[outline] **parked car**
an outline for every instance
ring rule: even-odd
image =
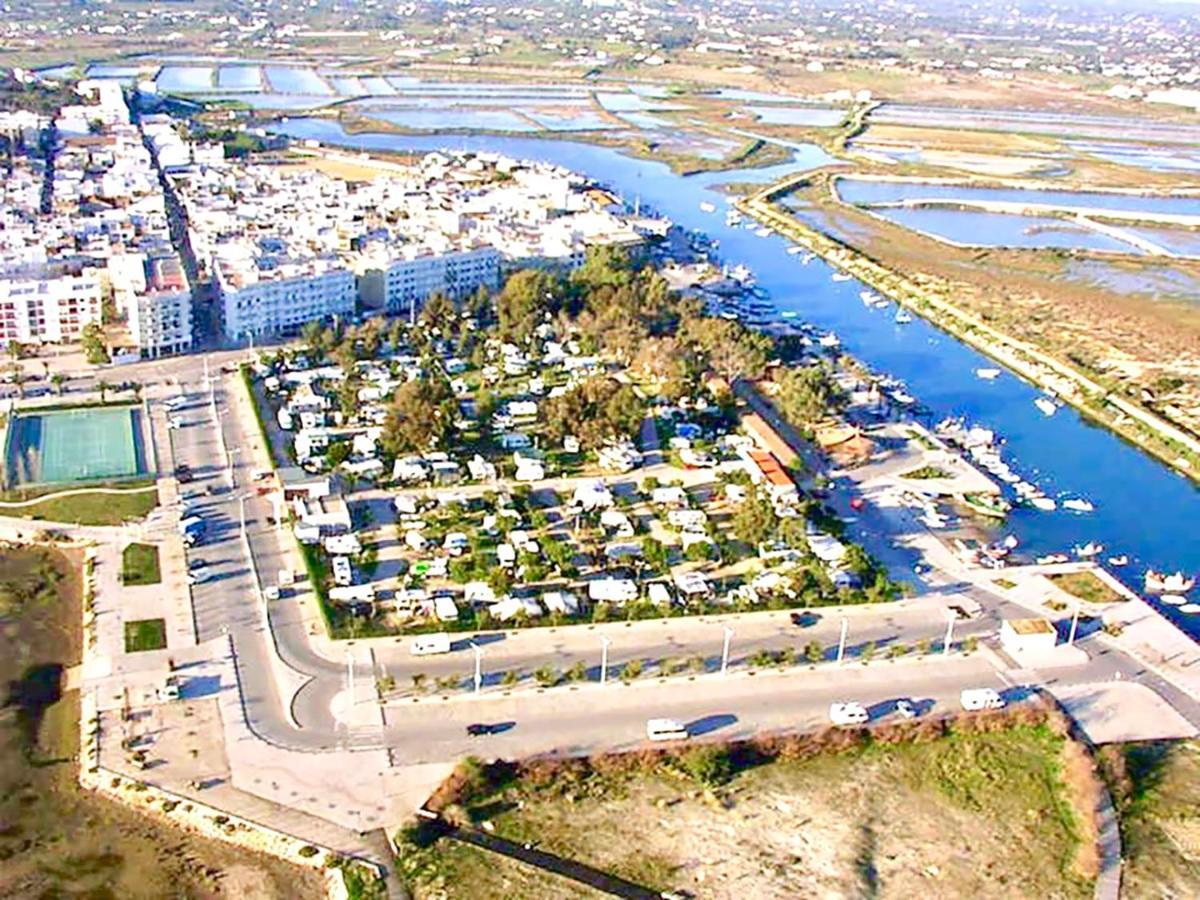
[[[466,731],[469,736],[475,737],[488,735],[492,733],[492,726],[484,723],[473,723],[466,726]]]
[[[194,558],[188,562],[188,569],[199,569],[204,568],[207,564],[203,558]]]
[[[960,697],[961,704],[964,710],[973,711],[988,709],[1002,709],[1005,705],[1005,701],[996,690],[989,688],[979,688],[977,689],[966,689],[961,692]]]
[[[866,724],[869,720],[869,715],[864,707],[859,702],[832,703],[830,707],[829,716],[832,723],[841,726]]]
[[[672,719],[661,718],[647,719],[646,728],[647,738],[652,741],[683,740],[689,738],[689,732],[684,724]]]
[[[175,479],[181,484],[186,484],[194,481],[194,476],[189,466],[185,464],[179,464],[175,470]]]
[[[916,717],[918,713],[912,702],[906,699],[898,699],[895,705],[895,713],[903,719],[911,719]]]

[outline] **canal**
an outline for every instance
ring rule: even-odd
[[[818,259],[804,266],[781,236],[759,237],[752,230],[725,225],[723,183],[768,180],[830,160],[818,147],[798,152],[794,163],[766,170],[677,176],[664,164],[628,157],[610,148],[558,140],[491,136],[348,134],[334,121],[300,118],[273,125],[271,130],[294,137],[369,150],[449,150],[488,151],[561,165],[620,191],[628,202],[640,199],[679,224],[720,239],[720,253],[729,264],[746,264],[781,312],[790,311],[820,327],[836,331],[847,351],[878,371],[901,378],[937,419],[952,416],[991,428],[1004,437],[1003,455],[1013,470],[1042,487],[1048,496],[1088,498],[1096,508],[1089,514],[1017,508],[1006,528],[1020,539],[1024,551],[1033,555],[1062,552],[1094,540],[1106,547],[1101,557],[1125,553],[1130,563],[1113,573],[1139,592],[1146,568],[1200,571],[1200,543],[1192,529],[1200,523],[1200,488],[1109,432],[1091,424],[1069,406],[1046,418],[1033,404],[1041,391],[1007,372],[993,382],[978,379],[975,370],[995,363],[922,320],[898,326],[888,310],[870,310],[859,300],[860,283],[831,281],[832,270]],[[1164,613],[1191,634],[1200,637],[1200,619],[1163,606]],[[717,205],[715,214],[701,211],[701,202]]]

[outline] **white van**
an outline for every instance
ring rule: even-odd
[[[342,556],[334,556],[332,559],[332,570],[335,584],[339,586],[350,586],[353,582],[353,571],[348,557]]]
[[[447,653],[451,651],[451,641],[448,633],[438,633],[437,634],[417,635],[409,648],[412,655],[425,655]]]
[[[675,720],[662,718],[647,719],[646,728],[647,738],[652,741],[684,740],[688,738],[689,734],[685,725]]]
[[[869,720],[869,715],[863,706],[856,702],[847,702],[845,703],[834,703],[830,705],[829,716],[832,723],[841,726],[866,724]]]
[[[1005,707],[1005,701],[996,690],[989,688],[962,690],[960,697],[962,708],[967,711],[975,711],[987,709],[1001,709]]]

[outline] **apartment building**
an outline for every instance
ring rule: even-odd
[[[103,295],[102,282],[97,269],[85,268],[72,272],[52,266],[19,270],[0,276],[0,346],[12,343],[47,343],[77,340],[86,324],[100,321]]]
[[[178,258],[171,253],[149,258],[142,253],[118,254],[109,260],[108,269],[117,308],[124,314],[131,339],[143,358],[152,358],[189,351],[192,346],[192,298]]]
[[[275,265],[269,258],[215,257],[212,267],[219,295],[225,336],[234,339],[243,339],[259,335],[294,332],[310,321],[354,315],[357,296],[355,275],[335,260],[319,258]]]
[[[362,259],[358,285],[364,307],[413,316],[423,301],[440,292],[456,300],[465,297],[482,287],[497,289],[500,282],[500,253],[491,246],[442,253],[416,252],[383,262],[376,255]]]

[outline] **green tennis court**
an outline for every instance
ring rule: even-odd
[[[132,477],[147,472],[142,440],[139,408],[126,406],[36,412],[32,410],[20,412],[9,425],[7,464],[9,486],[63,483]]]

